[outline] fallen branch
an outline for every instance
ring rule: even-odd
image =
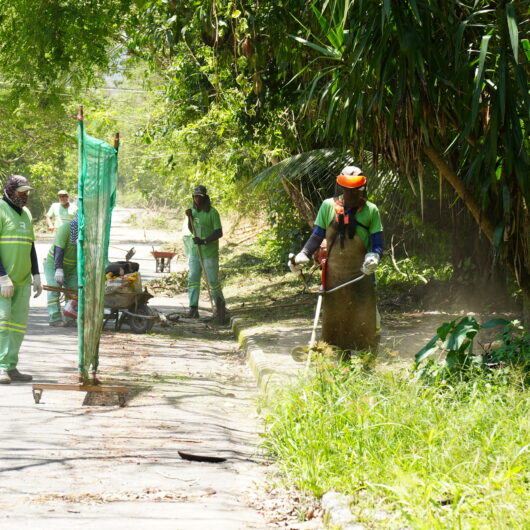
[[[394,235],[392,235],[391,242],[391,260],[394,267],[397,272],[408,280],[409,279],[409,275],[405,273],[400,270],[395,259],[394,250],[394,246],[393,241]],[[418,277],[424,284],[428,284],[428,280],[422,275],[418,273],[414,274],[414,275]]]
[[[393,239],[394,241],[394,233],[391,238],[391,260],[394,267],[397,272],[408,279],[408,276],[400,270],[395,259],[394,248]]]

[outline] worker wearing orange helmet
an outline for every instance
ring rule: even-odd
[[[336,178],[336,190],[335,197],[324,200],[317,215],[313,232],[301,251],[288,263],[292,271],[301,270],[326,239],[327,257],[322,279],[324,290],[330,290],[363,274],[367,276],[355,283],[325,295],[323,301],[322,340],[345,350],[363,350],[376,351],[379,338],[379,318],[376,306],[374,282],[369,276],[375,272],[383,253],[383,234],[380,214],[376,205],[367,200],[367,180],[359,167],[347,165]]]

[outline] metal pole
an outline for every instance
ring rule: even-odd
[[[359,276],[351,280],[339,285],[335,287],[325,291],[325,295],[326,294],[333,292],[351,284],[355,283],[360,280],[366,276],[364,273]]]
[[[309,368],[311,357],[312,349],[315,343],[316,335],[316,331],[318,324],[322,303],[324,293],[322,288],[317,300],[317,304],[315,314],[311,336],[309,343],[308,350],[308,355],[305,370],[305,374],[307,375]]]

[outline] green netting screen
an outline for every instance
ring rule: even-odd
[[[83,120],[78,120],[79,167],[78,204],[78,275],[79,292],[78,313],[78,338],[79,370],[84,380],[88,380],[88,373],[91,368],[94,374],[98,367],[99,345],[103,322],[105,269],[107,263],[112,211],[115,203],[117,180],[117,150],[105,142],[92,137],[85,133]]]

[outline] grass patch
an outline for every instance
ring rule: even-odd
[[[442,388],[424,386],[404,372],[399,373],[381,368],[368,376],[357,362],[337,363],[321,357],[316,361],[314,375],[308,380],[304,380],[269,404],[270,415],[267,420],[266,448],[277,458],[288,482],[319,496],[331,488],[354,496],[353,510],[361,517],[382,509],[392,515],[386,520],[377,520],[377,527],[411,525],[415,528],[500,528],[526,527],[529,523],[530,483],[530,391],[522,385],[515,372],[509,384],[492,374]]]

